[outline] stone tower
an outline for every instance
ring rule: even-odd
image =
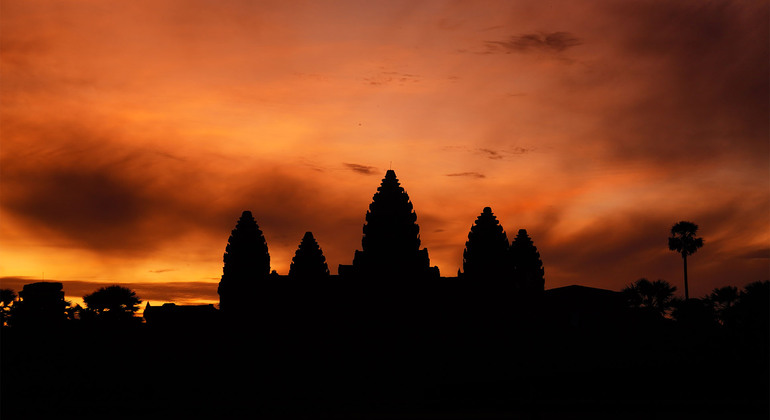
[[[288,275],[288,277],[297,280],[324,280],[329,278],[329,271],[325,257],[320,247],[311,232],[306,232],[293,258]]]
[[[539,252],[525,229],[520,229],[516,237],[512,242],[509,250],[511,263],[514,269],[514,285],[524,293],[537,294],[541,294],[544,290],[544,267]]]
[[[231,235],[223,258],[224,262],[223,273],[218,289],[218,293],[220,297],[220,309],[224,312],[248,311],[258,287],[258,282],[268,277],[270,270],[270,257],[265,239],[250,211],[244,211]]]
[[[485,207],[471,228],[463,255],[463,277],[476,280],[509,280],[512,271],[509,262],[508,254],[509,244],[505,231],[493,213],[490,207]]]
[[[438,267],[430,267],[427,249],[420,249],[419,227],[416,221],[417,217],[408,195],[399,182],[393,170],[388,170],[372,201],[366,214],[366,222],[363,228],[362,251],[356,251],[352,266],[340,266],[340,275],[361,278],[383,278],[394,279],[407,278],[438,277]]]

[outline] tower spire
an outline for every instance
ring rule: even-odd
[[[220,297],[220,309],[237,311],[247,309],[248,302],[255,292],[256,282],[267,277],[270,271],[270,258],[266,242],[262,232],[259,228],[251,212],[247,210],[243,212],[229,238],[223,258],[224,264],[222,277],[217,291]]]
[[[312,232],[306,232],[298,248],[292,261],[288,275],[290,278],[300,280],[321,280],[329,276],[329,271],[325,257],[320,247],[313,236]]]
[[[358,276],[381,277],[424,275],[429,272],[429,257],[426,249],[420,249],[419,227],[416,222],[417,216],[408,195],[400,183],[393,169],[388,169],[374,196],[365,217],[366,222],[363,228],[362,251],[356,251],[352,267]]]
[[[493,213],[491,207],[485,207],[471,228],[463,255],[463,273],[465,277],[481,280],[498,280],[510,273],[507,256],[509,244],[505,231]]]

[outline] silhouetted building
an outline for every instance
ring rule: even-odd
[[[527,233],[526,229],[520,229],[516,237],[511,244],[509,251],[510,255],[509,259],[510,263],[513,267],[514,284],[516,288],[526,293],[542,293],[544,289],[544,270],[540,255]]]
[[[204,326],[210,326],[214,324],[217,318],[218,312],[213,304],[201,305],[177,305],[173,303],[166,303],[161,306],[152,307],[148,301],[143,314],[147,325],[161,327],[175,327],[198,328]]]
[[[226,312],[232,310],[248,310],[257,291],[259,281],[267,278],[270,273],[270,257],[265,239],[250,211],[244,211],[230,237],[224,256],[223,274],[217,291],[220,297],[220,309]]]
[[[621,292],[576,285],[545,290],[543,303],[547,319],[552,325],[573,328],[590,328],[603,327],[620,321],[625,315],[625,300]]]
[[[330,273],[326,261],[326,259],[320,247],[313,236],[311,232],[306,232],[292,260],[288,276],[292,279],[297,280],[323,280],[328,279]]]
[[[292,260],[288,275],[284,276],[270,271],[270,259],[266,242],[251,213],[244,211],[229,239],[224,258],[223,274],[219,285],[220,309],[225,317],[244,320],[248,323],[280,329],[292,325],[289,329],[306,328],[311,322],[317,325],[356,322],[370,329],[373,325],[390,326],[400,324],[404,328],[415,328],[420,321],[425,328],[446,327],[454,321],[468,323],[473,318],[491,328],[501,328],[515,318],[520,319],[540,305],[544,284],[543,266],[536,248],[524,229],[511,244],[502,226],[489,207],[485,207],[471,228],[463,256],[463,271],[456,277],[440,278],[438,267],[431,267],[427,249],[421,248],[420,231],[413,205],[393,170],[388,170],[373,198],[365,217],[361,250],[355,251],[352,265],[339,265],[339,275],[331,276],[323,252],[311,232],[306,232]],[[460,317],[448,318],[448,312],[463,313]],[[357,314],[355,320],[348,318],[351,313]]]
[[[339,265],[339,274],[344,277],[390,279],[394,280],[408,278],[439,278],[438,267],[431,267],[427,249],[420,249],[419,227],[416,222],[417,216],[406,192],[399,182],[393,170],[388,170],[372,201],[366,214],[366,222],[363,228],[362,251],[356,251],[352,266]]]
[[[23,326],[54,326],[66,320],[66,311],[67,303],[64,299],[63,285],[59,282],[39,282],[24,285],[22,291],[19,292],[19,300],[14,303],[13,316],[12,320],[14,325]]]
[[[497,281],[510,281],[511,275],[511,269],[508,256],[509,243],[503,228],[493,213],[490,207],[485,207],[470,230],[463,255],[463,271],[460,277],[470,280]]]

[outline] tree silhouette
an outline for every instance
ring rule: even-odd
[[[13,290],[9,289],[0,289],[0,304],[2,305],[0,308],[0,326],[6,325],[6,319],[10,310],[10,305],[13,303],[17,296]]]
[[[533,292],[544,292],[544,268],[538,251],[525,229],[520,229],[517,235],[514,239],[509,250],[511,263],[514,269],[514,279],[518,287]]]
[[[92,293],[83,296],[83,300],[89,310],[94,312],[97,318],[115,320],[123,320],[133,318],[135,312],[138,310],[141,299],[137,297],[135,292],[125,287],[118,285],[103,287]]]
[[[708,297],[708,301],[711,305],[717,318],[721,324],[725,325],[731,323],[733,309],[739,298],[739,293],[737,287],[733,286],[727,286],[719,288],[715,288]]]
[[[672,310],[671,317],[681,324],[686,326],[690,330],[702,330],[705,328],[711,328],[716,325],[717,317],[715,313],[714,308],[708,298],[703,299],[695,298],[688,299],[674,298],[671,303]]]
[[[770,314],[770,281],[758,281],[746,285],[740,293],[738,301],[734,306],[736,322],[741,329],[748,331],[753,331],[759,333],[767,346],[768,339],[768,332],[770,329]]]
[[[258,280],[266,278],[270,272],[270,257],[265,239],[254,218],[250,211],[244,211],[237,223],[235,229],[231,232],[223,259],[224,263],[222,276],[218,288],[218,293],[220,297],[220,309],[225,310],[231,309],[230,305],[243,305],[253,293]]]
[[[305,280],[323,279],[329,277],[329,271],[325,257],[320,247],[313,236],[311,232],[306,232],[293,258],[290,266],[289,277],[294,279]]]
[[[470,230],[463,255],[463,275],[468,278],[488,280],[499,280],[511,274],[507,256],[509,244],[506,234],[490,207],[485,207],[474,223]]]
[[[694,223],[686,221],[680,221],[671,228],[671,236],[668,240],[668,245],[670,250],[678,252],[682,255],[684,266],[684,276],[685,300],[689,299],[689,295],[687,269],[687,256],[694,254],[698,248],[703,247],[703,239],[695,236],[699,227]]]
[[[625,296],[629,305],[636,308],[648,308],[649,310],[662,316],[672,307],[673,297],[676,287],[663,280],[658,280],[651,282],[644,278],[642,278],[627,286],[621,291]]]
[[[68,306],[64,309],[67,315],[67,319],[70,320],[75,320],[79,318],[83,312],[85,310],[78,304],[77,304],[73,307],[72,304],[68,302]]]

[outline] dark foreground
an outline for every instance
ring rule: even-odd
[[[423,418],[492,419],[647,418],[768,418],[768,357],[761,338],[732,336],[718,332],[689,333],[674,325],[664,324],[655,329],[643,328],[622,331],[520,330],[494,336],[468,329],[452,334],[378,328],[367,331],[248,331],[213,328],[196,330],[156,330],[142,326],[113,329],[73,326],[59,332],[2,331],[2,418]]]

